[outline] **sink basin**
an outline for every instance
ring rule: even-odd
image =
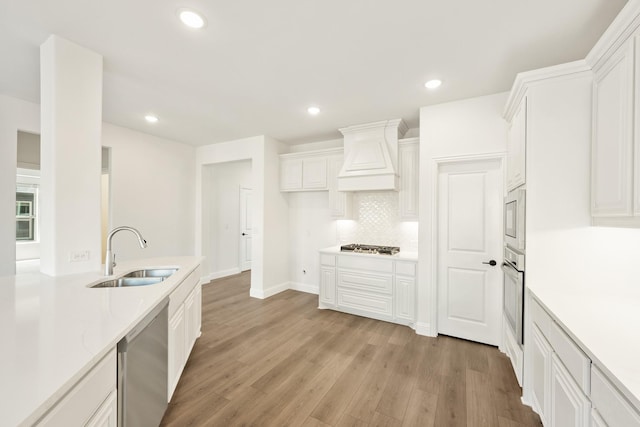
[[[124,287],[128,287],[143,286],[150,285],[162,282],[166,277],[121,277],[121,278],[104,281],[91,286],[91,288]]]
[[[162,269],[151,269],[137,270],[129,273],[123,276],[125,278],[167,278],[176,272],[178,268],[164,268]]]

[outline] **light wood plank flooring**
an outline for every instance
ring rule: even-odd
[[[202,335],[196,344],[162,423],[166,426],[446,426],[541,426],[539,417],[520,402],[520,390],[507,358],[493,347],[443,336],[432,338],[419,336],[407,327],[317,308],[317,296],[289,290],[265,300],[249,298],[249,273],[239,275],[215,281],[203,286],[203,314]]]

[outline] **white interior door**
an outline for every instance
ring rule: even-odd
[[[499,345],[502,298],[502,276],[500,267],[502,259],[502,211],[503,195],[501,162],[497,160],[478,160],[440,165],[438,176],[438,326],[439,333],[494,345]],[[497,265],[488,264],[493,259]]]
[[[241,271],[245,271],[251,269],[252,238],[251,234],[252,230],[252,218],[251,214],[252,210],[252,190],[248,188],[241,188],[240,189],[240,265]]]

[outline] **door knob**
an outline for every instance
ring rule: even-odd
[[[487,264],[491,266],[493,266],[497,265],[497,262],[495,260],[491,260],[488,262],[482,262],[482,264]]]
[[[246,236],[248,234],[243,232],[242,235],[242,236]]]

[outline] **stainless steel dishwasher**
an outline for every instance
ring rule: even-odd
[[[117,345],[118,355],[118,427],[157,427],[160,423],[167,407],[168,355],[168,299],[165,299],[128,334]]]

